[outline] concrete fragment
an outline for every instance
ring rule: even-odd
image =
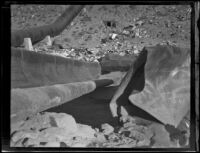
[[[70,115],[65,113],[53,113],[55,114],[51,116],[55,119],[55,121],[58,127],[63,128],[64,128],[68,131],[72,132],[76,132],[78,129],[75,119],[74,120],[73,116]]]
[[[143,49],[148,51],[148,56],[147,61],[145,67],[145,87],[141,93],[134,93],[129,96],[129,100],[135,105],[146,111],[165,124],[169,124],[173,125],[177,127],[182,119],[187,113],[190,109],[190,74],[189,49],[179,48],[174,46],[162,45],[158,45],[154,47],[145,48]]]
[[[34,50],[32,44],[31,39],[29,38],[24,38],[24,46],[26,50],[33,51]]]

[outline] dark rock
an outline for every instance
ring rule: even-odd
[[[107,41],[107,39],[105,38],[103,39],[101,39],[101,44],[105,44]]]
[[[52,127],[58,127],[58,126],[55,120],[51,115],[49,118],[50,119],[50,123]]]
[[[46,145],[48,143],[46,142],[41,142],[38,144],[42,145]]]
[[[70,147],[64,142],[60,142],[60,147]]]
[[[56,125],[58,125],[55,127],[59,127],[64,128],[68,131],[72,132],[76,132],[78,129],[78,127],[75,120],[73,116],[65,113],[52,113],[52,116],[51,116],[54,120]]]
[[[112,28],[116,28],[116,21],[104,21],[102,22],[106,25],[105,26]]]

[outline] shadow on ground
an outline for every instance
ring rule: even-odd
[[[117,88],[117,86],[112,86],[108,87],[102,87],[97,89],[91,93],[80,97],[73,100],[62,105],[46,110],[48,112],[54,112],[59,113],[63,112],[64,113],[71,114],[75,119],[77,123],[86,124],[92,126],[93,128],[95,127],[100,128],[101,124],[105,123],[109,123],[110,125],[115,126],[119,125],[119,123],[118,119],[114,119],[111,114],[109,107],[109,103],[111,99]],[[127,96],[127,98],[122,98],[123,102],[121,102],[126,109],[130,115],[135,116],[141,117],[148,120],[157,121],[156,119],[144,111],[130,103]]]

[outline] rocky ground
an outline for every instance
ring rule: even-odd
[[[59,36],[52,38],[53,43],[53,47],[47,47],[43,42],[39,43],[34,46],[35,50],[53,53],[62,53],[63,56],[76,59],[93,61],[98,59],[109,52],[121,55],[137,53],[145,46],[149,46],[161,43],[166,43],[183,47],[190,47],[190,16],[191,10],[190,6],[184,5],[131,5],[133,6],[125,5],[87,5],[83,10],[74,20]],[[53,23],[66,7],[67,6],[41,5],[13,5],[11,13],[11,29],[23,29]]]
[[[87,5],[83,10],[65,30],[58,36],[51,38],[53,43],[52,46],[48,46],[44,41],[33,46],[35,51],[51,54],[55,54],[66,57],[87,61],[97,61],[108,53],[115,53],[122,56],[133,54],[138,54],[144,46],[149,46],[161,43],[174,45],[189,48],[190,46],[190,18],[191,8],[186,5],[107,5]],[[189,135],[189,123],[187,119],[183,120],[177,129],[150,121],[145,120],[137,117],[133,117],[125,115],[120,118],[120,124],[114,127],[108,123],[103,123],[100,128],[91,127],[90,125],[84,125],[76,122],[76,119],[67,113],[59,113],[45,112],[28,119],[20,124],[18,129],[12,129],[11,146],[38,147],[116,147],[123,148],[146,147],[187,147]],[[11,8],[11,29],[23,29],[52,23],[64,10],[68,6],[42,5],[13,5]]]
[[[176,131],[173,136],[168,133],[171,127],[164,127],[163,125],[156,123],[140,118],[136,117],[132,117],[127,115],[120,117],[120,122],[119,126],[114,127],[106,123],[102,124],[100,128],[92,128],[91,126],[77,123],[75,119],[71,115],[63,113],[43,112],[45,113],[40,113],[35,116],[30,118],[25,121],[21,122],[18,128],[12,131],[11,140],[11,146],[18,147],[84,147],[95,148],[93,147],[108,148],[110,147],[115,148],[119,148],[152,147],[154,148],[159,147],[186,147],[188,144],[188,136],[184,136],[180,131]]]

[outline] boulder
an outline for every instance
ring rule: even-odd
[[[51,116],[52,118],[53,119],[54,119],[57,126],[57,127],[64,128],[68,131],[71,132],[76,132],[78,129],[78,127],[75,120],[72,115],[71,115],[64,113],[55,113]]]

